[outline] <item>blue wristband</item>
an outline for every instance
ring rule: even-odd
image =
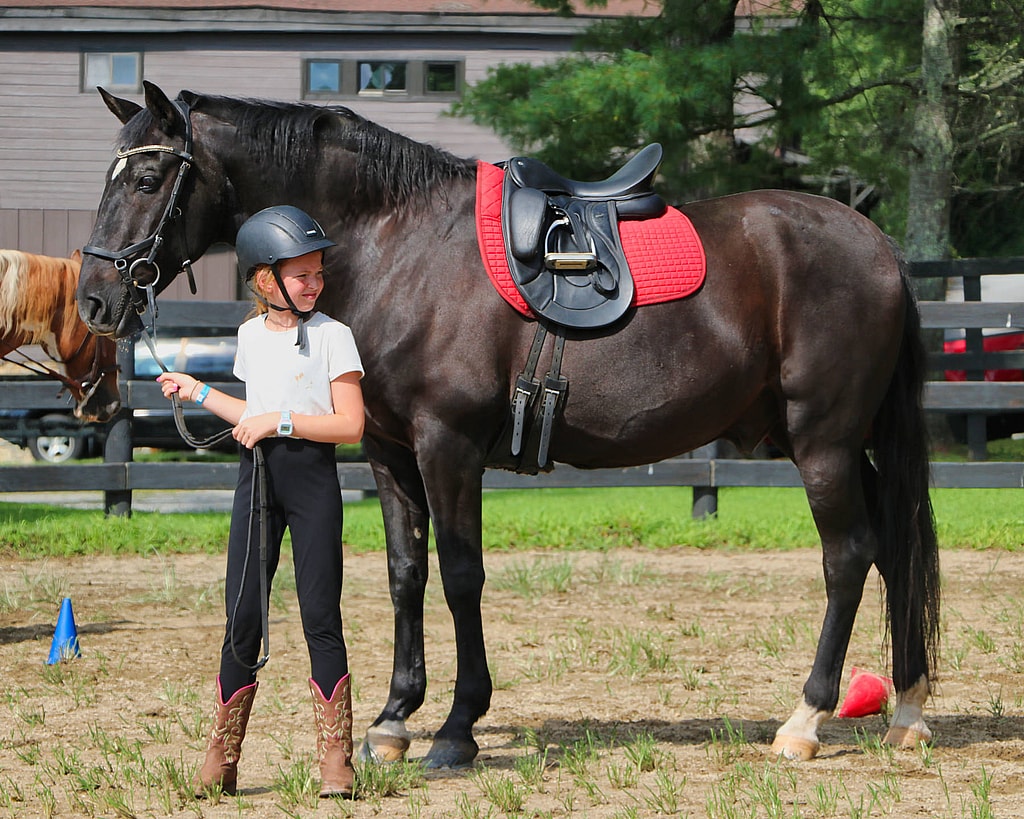
[[[202,405],[208,396],[211,389],[209,385],[204,384],[197,397],[195,400],[195,405]]]

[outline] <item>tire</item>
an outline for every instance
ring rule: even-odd
[[[37,436],[28,439],[28,449],[35,460],[53,464],[59,464],[82,457],[86,453],[87,443],[85,436],[77,435],[58,434],[50,436]],[[69,421],[63,415],[46,416],[41,419],[41,425],[44,429],[48,422],[60,427],[67,427]]]

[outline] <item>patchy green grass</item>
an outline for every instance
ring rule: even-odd
[[[543,489],[488,491],[483,498],[483,540],[486,550],[507,550],[544,548],[601,551],[624,547],[661,548],[683,544],[698,548],[791,549],[817,545],[818,541],[803,490],[790,488],[722,488],[719,493],[719,513],[713,520],[691,519],[692,490],[686,486],[647,488]],[[134,513],[131,518],[106,518],[101,511],[76,510],[38,504],[0,503],[0,551],[28,556],[216,552],[224,549],[230,519],[227,513]],[[1021,550],[1024,546],[1024,512],[1019,489],[937,489],[932,494],[940,542],[946,548]],[[370,499],[345,505],[345,541],[354,551],[373,551],[385,548],[379,502]]]

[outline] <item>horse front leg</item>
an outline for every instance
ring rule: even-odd
[[[423,704],[427,683],[424,653],[424,598],[428,575],[427,545],[429,520],[423,484],[413,453],[391,444],[384,445],[366,438],[364,448],[373,470],[379,493],[385,530],[390,594],[394,610],[395,628],[393,668],[388,701],[380,714],[368,729],[358,757],[364,760],[392,762],[402,759],[411,743],[405,720]]]
[[[457,673],[452,707],[446,720],[435,736],[424,763],[430,768],[455,768],[470,765],[480,749],[473,736],[473,726],[489,709],[492,685],[487,663],[482,623],[481,604],[485,576],[482,557],[481,502],[483,468],[482,456],[471,443],[446,439],[420,453],[420,463],[430,507],[445,598],[453,619],[456,643]]]
[[[838,702],[842,671],[868,572],[877,550],[877,540],[869,522],[857,470],[852,464],[847,469],[840,466],[847,458],[818,462],[818,468],[800,467],[812,513],[822,542],[827,601],[826,611],[811,672],[804,686],[802,700],[788,720],[777,730],[771,752],[795,760],[810,760],[817,754],[820,744],[818,737],[820,726],[832,716]]]

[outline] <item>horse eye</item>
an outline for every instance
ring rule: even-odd
[[[142,192],[149,193],[153,193],[159,186],[159,180],[153,176],[142,176],[137,183],[137,189]]]

